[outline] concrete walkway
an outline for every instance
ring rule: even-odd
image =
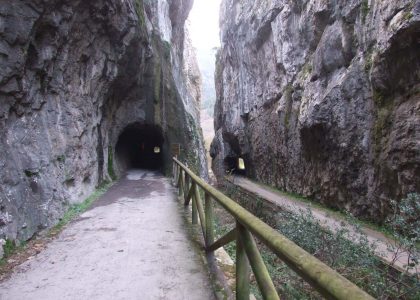
[[[44,299],[167,299],[214,299],[209,276],[200,256],[189,239],[182,215],[184,212],[181,204],[177,203],[174,190],[170,185],[169,180],[155,173],[137,170],[132,171],[95,202],[94,206],[72,223],[43,251],[34,258],[21,265],[8,280],[0,283],[0,299],[5,300]]]
[[[344,218],[332,213],[326,209],[317,208],[305,202],[299,201],[294,198],[282,193],[271,190],[242,176],[234,176],[231,182],[247,191],[252,193],[288,211],[298,214],[309,209],[314,217],[319,220],[320,224],[333,232],[335,232],[344,226],[349,230],[348,239],[357,241],[361,238],[361,234],[353,229],[353,228]],[[375,244],[375,254],[385,262],[392,265],[396,268],[402,271],[406,270],[405,266],[408,260],[408,253],[403,249],[397,248],[394,241],[388,238],[383,234],[370,228],[361,226],[361,230],[371,244]],[[411,269],[409,273],[416,275],[417,269]]]

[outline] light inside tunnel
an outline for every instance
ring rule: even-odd
[[[241,170],[245,170],[245,163],[243,159],[242,158],[238,158],[238,169]]]
[[[225,169],[227,173],[245,176],[247,175],[246,172],[246,168],[245,161],[243,158],[237,157],[226,157],[224,160]]]
[[[156,170],[163,169],[163,162],[162,151],[161,151],[164,140],[161,129],[157,126],[144,124],[133,124],[126,127],[120,135],[115,148],[115,155],[117,164],[121,170],[134,169],[151,169]]]

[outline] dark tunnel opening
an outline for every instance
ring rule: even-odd
[[[224,160],[225,168],[228,173],[238,175],[244,176],[248,175],[246,173],[245,163],[243,159],[239,157],[226,157]]]
[[[163,159],[162,148],[164,140],[161,129],[158,127],[153,125],[139,124],[127,126],[119,137],[115,149],[115,154],[117,162],[122,169],[138,169],[163,170]]]

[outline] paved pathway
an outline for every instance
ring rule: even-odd
[[[94,206],[66,228],[48,247],[34,258],[21,265],[8,280],[0,283],[0,300],[51,299],[143,299],[214,299],[214,295],[206,268],[188,236],[182,215],[182,205],[175,200],[175,190],[169,185],[169,180],[155,173],[137,170],[132,171],[95,202]]]
[[[350,231],[349,238],[352,239],[357,240],[362,236],[352,228],[345,219],[333,214],[327,210],[314,207],[309,204],[295,199],[282,193],[273,191],[242,176],[234,176],[232,182],[244,189],[259,196],[264,199],[294,213],[299,213],[308,209],[312,211],[313,216],[318,219],[323,226],[328,228],[334,232],[338,229],[342,228],[343,224]],[[407,263],[408,254],[404,249],[390,250],[390,246],[395,244],[395,242],[386,237],[384,234],[367,227],[361,227],[361,229],[366,236],[370,243],[372,243],[376,245],[375,253],[386,262],[394,265],[394,267],[404,270]],[[411,269],[409,273],[416,273],[417,270]]]

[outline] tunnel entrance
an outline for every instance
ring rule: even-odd
[[[245,163],[243,159],[239,157],[226,157],[224,160],[225,167],[227,172],[232,174],[246,176],[246,172]]]
[[[164,140],[161,129],[154,125],[136,124],[126,127],[119,137],[115,149],[115,157],[120,168],[125,170],[130,169],[138,169],[163,170],[163,162],[162,147]]]

